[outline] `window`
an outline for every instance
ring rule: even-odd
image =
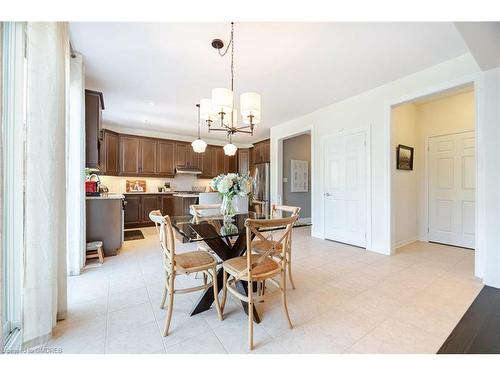
[[[5,350],[12,350],[19,349],[20,345],[22,279],[21,274],[21,268],[24,245],[24,175],[26,100],[26,87],[25,23],[15,22],[3,22],[2,49],[2,79],[1,83],[2,97],[2,116],[1,120],[2,140],[2,199],[3,203],[2,222],[2,271],[3,275],[2,294],[2,326]]]

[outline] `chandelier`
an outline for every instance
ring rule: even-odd
[[[232,136],[237,133],[253,134],[256,125],[260,123],[261,119],[261,98],[259,94],[254,92],[250,92],[242,93],[240,97],[240,109],[242,125],[238,125],[238,112],[234,104],[234,24],[232,21],[230,41],[223,52],[224,45],[223,41],[219,39],[214,39],[211,44],[218,52],[221,57],[225,56],[231,46],[231,74],[230,89],[224,88],[213,88],[211,98],[200,100],[200,116],[206,122],[209,132],[214,131],[222,131],[227,133],[229,143],[224,146],[224,151],[226,155],[234,155],[238,149],[232,142]]]

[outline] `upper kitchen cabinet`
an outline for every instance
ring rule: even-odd
[[[215,147],[208,145],[205,151],[205,152],[200,155],[200,168],[202,172],[198,177],[199,178],[211,178],[215,177],[214,170],[214,163]]]
[[[262,157],[262,161],[265,162],[270,162],[270,140],[266,140],[266,141],[261,142],[262,146],[262,151],[261,149]]]
[[[116,176],[119,172],[119,136],[117,133],[104,129],[103,134],[104,138],[102,152],[103,150],[103,167],[102,172],[108,175],[112,175]]]
[[[174,155],[175,147],[175,142],[171,141],[167,141],[160,140],[158,143],[157,154],[158,158],[157,165],[157,175],[164,177],[174,177],[175,173],[175,159]]]
[[[139,174],[146,176],[152,176],[156,175],[157,171],[157,139],[140,138],[139,145],[139,155],[140,153],[139,162]]]
[[[213,175],[214,177],[225,173],[226,166],[224,165],[226,164],[224,151],[222,147],[215,147],[213,162]]]
[[[237,170],[240,175],[247,175],[249,174],[250,166],[250,150],[248,149],[239,149],[238,152],[238,166]]]
[[[269,140],[265,140],[254,144],[254,146],[251,150],[251,163],[252,165],[260,163],[269,162],[270,162],[270,142]]]
[[[188,144],[187,155],[187,166],[199,168],[200,166],[200,154],[195,152],[190,144]]]
[[[130,176],[139,175],[140,146],[140,140],[138,137],[119,134],[119,167],[120,165],[119,174],[121,175]]]
[[[188,144],[186,143],[176,142],[175,145],[175,167],[179,166],[180,167],[186,167],[188,163],[188,155],[187,157],[188,150],[187,148]]]
[[[230,156],[224,155],[224,173],[237,173],[237,154],[233,156]]]
[[[85,126],[86,134],[85,141],[86,139],[85,149],[85,166],[88,168],[101,169],[103,162],[102,157],[103,153],[99,148],[103,147],[102,142],[101,126],[102,124],[102,110],[104,110],[104,105],[103,96],[101,92],[89,90],[85,90]]]
[[[138,175],[143,176],[156,176],[157,172],[157,147],[158,141],[152,138],[148,138],[129,135],[119,135],[119,166],[120,164],[119,175],[132,176]]]

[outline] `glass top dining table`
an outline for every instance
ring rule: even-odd
[[[245,222],[247,218],[256,219],[266,219],[266,217],[253,212],[249,212],[242,214],[238,214],[233,217],[233,222],[225,224],[222,216],[207,216],[200,218],[196,222],[192,215],[170,217],[171,222],[173,227],[181,238],[183,242],[193,242],[204,241],[217,256],[223,261],[236,257],[244,255],[246,251],[246,231]],[[213,288],[208,288],[202,295],[191,312],[191,316],[200,313],[209,309],[214,301]],[[294,228],[310,226],[310,221],[302,219],[298,219],[294,224]],[[247,294],[247,287],[246,283],[241,281],[237,283],[237,288],[241,294]],[[223,279],[222,268],[220,268],[217,274],[218,288],[221,289],[223,284]],[[255,322],[260,323],[260,318],[254,307],[253,317]],[[270,231],[284,229],[284,225],[266,229],[266,231]],[[248,314],[248,305],[242,301],[243,308]]]
[[[242,234],[246,233],[245,221],[249,218],[254,219],[266,219],[269,217],[252,212],[234,215],[232,223],[224,224],[223,216],[207,216],[199,218],[196,223],[193,215],[178,216],[170,216],[172,225],[181,238],[183,242],[193,242],[211,240],[218,238],[226,239],[238,236]],[[310,220],[299,219],[294,223],[294,228],[310,226]],[[280,227],[266,228],[266,231],[270,231],[284,229],[284,225]]]

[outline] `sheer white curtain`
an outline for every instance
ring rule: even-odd
[[[67,269],[68,275],[79,275],[84,265],[85,253],[85,201],[84,180],[85,158],[85,96],[84,92],[85,88],[84,69],[83,59],[81,55],[75,54],[70,61],[70,71],[69,118],[67,138],[67,217]]]
[[[27,23],[27,92],[25,206],[25,243],[23,293],[23,319],[22,326],[24,346],[36,345],[49,339],[57,320],[65,317],[66,311],[66,129],[68,115],[67,104],[69,89],[69,44],[68,25],[64,23]]]
[[[1,327],[3,323],[3,318],[4,314],[3,309],[4,302],[3,295],[3,287],[4,285],[3,266],[0,270],[0,348],[4,348],[3,326]],[[2,119],[2,108],[3,102],[2,98],[3,86],[3,80],[2,78],[3,68],[2,64],[3,60],[3,25],[0,21],[0,119]],[[3,264],[2,256],[3,254],[3,221],[2,223],[3,215],[3,194],[0,194],[0,268]],[[3,186],[3,157],[2,159],[3,151],[2,147],[3,143],[3,135],[0,130],[0,186]]]

